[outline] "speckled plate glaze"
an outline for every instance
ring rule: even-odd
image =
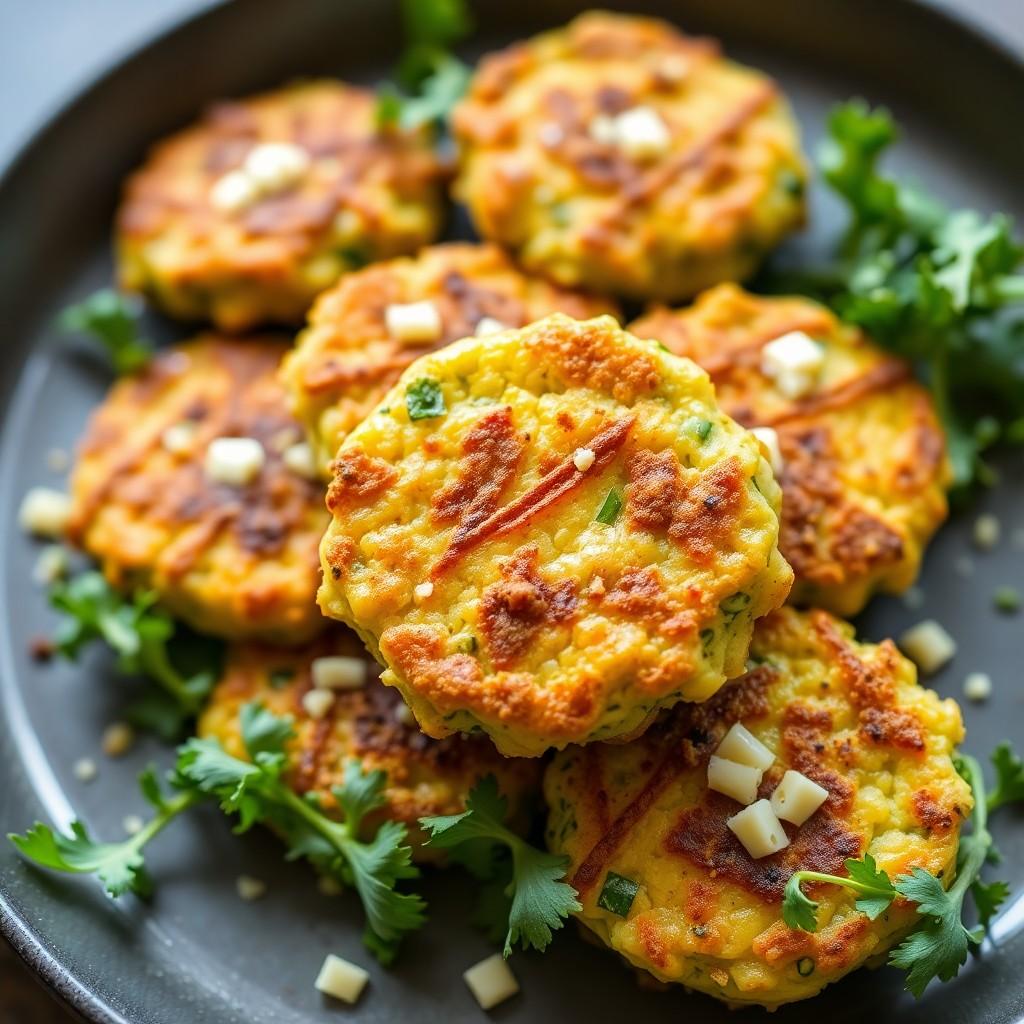
[[[86,787],[71,772],[75,759],[96,752],[101,727],[115,715],[124,686],[98,651],[77,664],[34,665],[26,641],[53,627],[43,594],[30,580],[36,549],[16,528],[17,501],[31,484],[60,482],[47,470],[46,451],[71,446],[108,381],[103,367],[52,328],[57,310],[110,279],[109,226],[119,182],[153,140],[188,121],[205,101],[317,72],[374,82],[397,55],[397,5],[376,0],[247,0],[216,7],[163,37],[111,70],[38,135],[0,184],[0,302],[6,327],[0,375],[5,411],[0,453],[0,582],[0,832],[22,829],[38,816],[64,824],[76,812],[100,835],[118,835],[124,815],[142,810],[133,777],[147,761],[169,762],[169,750],[144,741],[124,761],[101,763],[100,778]],[[354,899],[320,897],[308,868],[284,864],[274,838],[257,832],[238,840],[210,808],[179,823],[153,847],[149,864],[160,885],[153,904],[107,901],[96,882],[38,872],[0,845],[0,930],[61,995],[89,1020],[138,1024],[310,1024],[329,1020],[469,1022],[484,1018],[461,980],[461,972],[491,949],[469,924],[475,891],[459,873],[434,873],[423,885],[434,912],[429,927],[411,939],[396,970],[375,967],[360,946],[361,914]],[[627,0],[614,6],[666,16],[689,30],[721,36],[729,52],[775,74],[794,101],[810,146],[817,141],[828,106],[854,93],[890,105],[907,132],[893,163],[952,201],[1021,214],[1024,148],[1010,115],[1024,93],[1024,63],[999,44],[911,0]],[[1000,739],[1024,733],[1022,620],[994,613],[990,595],[999,584],[1024,582],[1024,469],[1019,461],[1004,463],[1004,482],[966,516],[950,521],[928,553],[918,609],[896,600],[877,601],[859,623],[870,639],[898,632],[926,614],[946,624],[960,641],[957,659],[931,682],[942,694],[959,695],[967,671],[989,671],[997,685],[991,702],[966,708],[969,749],[983,755]],[[933,986],[919,1003],[904,994],[896,971],[858,972],[813,1001],[778,1011],[773,1022],[1006,1024],[1024,1019],[1024,822],[1003,811],[994,824],[1014,893],[979,957],[949,986]],[[581,942],[570,925],[544,956],[516,954],[513,963],[523,993],[491,1014],[500,1021],[622,1020],[716,1022],[736,1019],[708,997],[645,990],[606,952]],[[565,22],[586,5],[575,0],[478,0],[477,51]],[[341,1008],[317,995],[311,982],[327,950],[370,964],[373,981],[358,1008]],[[1005,538],[996,550],[980,554],[969,547],[972,516],[984,510],[1001,516]],[[795,244],[815,250],[835,222],[838,210],[817,190],[813,197],[814,232]],[[271,881],[268,896],[255,905],[239,901],[232,881],[242,871]],[[152,337],[173,338],[173,326],[153,320]]]

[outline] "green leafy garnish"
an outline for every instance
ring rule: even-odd
[[[955,976],[966,959],[970,946],[979,943],[992,916],[1009,894],[1009,887],[1002,881],[984,882],[980,876],[984,864],[998,857],[987,824],[989,811],[1008,802],[1024,799],[1024,767],[1006,743],[995,749],[991,758],[997,774],[996,788],[987,798],[983,774],[977,760],[964,754],[957,761],[958,770],[971,787],[975,802],[969,831],[960,838],[955,882],[946,890],[941,880],[918,866],[892,881],[868,853],[862,860],[846,860],[847,877],[798,870],[787,882],[783,903],[783,919],[789,927],[812,932],[817,930],[816,912],[819,906],[801,889],[804,881],[841,885],[857,893],[856,908],[873,920],[886,911],[897,896],[915,903],[920,919],[913,931],[892,951],[889,963],[906,971],[906,988],[919,998],[933,977],[946,982]],[[966,894],[973,895],[981,926],[970,930],[962,922]]]
[[[409,385],[406,391],[406,407],[411,420],[417,420],[434,418],[444,415],[447,409],[440,386],[436,381],[428,378],[422,378]]]
[[[139,336],[136,318],[124,297],[110,289],[103,289],[95,292],[85,300],[66,309],[60,317],[60,325],[64,330],[90,334],[105,348],[117,375],[133,373],[146,365],[152,356],[152,347]]]
[[[305,858],[321,871],[354,888],[361,897],[367,917],[366,945],[385,962],[391,962],[403,935],[423,925],[425,904],[417,894],[398,891],[400,881],[417,876],[403,823],[384,821],[369,838],[365,833],[366,816],[385,804],[386,777],[382,771],[364,772],[357,760],[347,763],[343,783],[331,789],[344,816],[342,821],[330,818],[311,801],[296,794],[285,782],[286,745],[293,735],[291,719],[277,717],[257,703],[249,703],[241,710],[241,735],[250,760],[242,760],[227,753],[215,739],[192,739],[179,748],[176,768],[169,781],[176,795],[165,799],[151,771],[140,780],[143,793],[156,808],[156,815],[138,834],[120,843],[96,843],[77,822],[68,837],[37,823],[26,835],[9,837],[21,852],[38,864],[61,871],[98,874],[111,895],[149,890],[141,849],[172,819],[202,799],[214,799],[226,813],[238,816],[237,832],[243,832],[257,823],[269,824],[288,842],[287,859]]]
[[[378,126],[385,130],[396,126],[407,131],[444,122],[451,109],[464,93],[470,77],[470,69],[447,50],[470,32],[472,24],[465,0],[402,0],[402,17],[406,46],[398,66],[398,77],[407,91],[403,92],[391,84],[380,91],[376,115]]]
[[[932,391],[947,434],[956,487],[960,493],[973,482],[991,482],[994,474],[981,455],[994,442],[1024,441],[1024,319],[1019,315],[1024,294],[1024,275],[1019,271],[1024,250],[1012,236],[1010,220],[1001,214],[986,218],[972,210],[949,210],[931,196],[881,172],[877,163],[899,133],[888,112],[853,100],[833,109],[819,159],[823,176],[850,208],[850,222],[836,266],[828,273],[806,278],[797,286],[827,301],[843,319],[863,327],[881,345],[914,362]]]
[[[492,853],[496,873],[500,869],[502,848],[511,859],[511,878],[504,887],[504,894],[510,899],[504,943],[504,956],[508,956],[517,941],[525,948],[545,949],[551,941],[553,931],[562,927],[565,918],[581,908],[575,890],[564,880],[569,858],[537,850],[503,824],[507,811],[507,801],[500,795],[495,777],[489,775],[478,783],[468,796],[465,811],[460,814],[421,818],[420,823],[430,835],[428,846],[456,850],[481,843],[497,844],[499,850]],[[479,864],[480,846],[475,846],[475,860]]]
[[[168,801],[163,798],[151,768],[140,777],[140,788],[157,810],[156,815],[136,834],[119,843],[102,843],[90,839],[84,825],[77,820],[71,823],[71,835],[65,835],[38,821],[23,835],[12,834],[8,837],[24,856],[41,866],[68,873],[95,874],[112,897],[118,897],[130,891],[145,898],[152,891],[152,883],[145,870],[142,850],[168,823],[199,800],[194,792],[182,792]]]
[[[620,514],[623,504],[623,500],[620,492],[616,489],[612,489],[608,493],[596,515],[596,521],[606,525],[610,525],[614,523]]]
[[[142,591],[130,599],[115,591],[99,572],[89,571],[55,584],[50,591],[51,605],[65,616],[54,639],[57,651],[75,661],[83,646],[100,639],[118,656],[118,669],[127,675],[140,676],[157,684],[161,691],[146,694],[128,708],[128,715],[134,723],[151,729],[167,739],[179,736],[186,721],[198,714],[220,670],[221,645],[204,639],[195,641],[169,617],[155,607],[155,595]],[[190,655],[199,662],[191,672],[182,670]]]
[[[598,906],[623,918],[627,917],[634,900],[639,889],[639,883],[634,880],[609,871],[597,901]]]

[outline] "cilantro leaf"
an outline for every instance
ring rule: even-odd
[[[553,931],[559,929],[570,914],[582,909],[575,890],[564,880],[569,858],[540,851],[509,830],[503,823],[507,812],[507,802],[499,793],[497,782],[493,775],[488,775],[475,786],[468,796],[465,811],[460,814],[420,818],[420,823],[430,835],[428,846],[452,850],[469,841],[488,840],[504,845],[511,854],[512,867],[511,878],[504,892],[511,898],[504,944],[504,956],[508,956],[517,941],[525,948],[545,949],[551,940]]]
[[[785,888],[783,904],[783,920],[789,927],[811,932],[817,931],[816,913],[819,905],[803,892],[801,882],[808,881],[834,884],[850,889],[858,895],[855,908],[873,920],[886,911],[897,895],[897,891],[886,872],[878,867],[873,857],[866,853],[861,860],[847,859],[843,864],[849,876],[839,876],[810,871],[797,871],[790,877]]]
[[[995,785],[988,797],[987,805],[990,812],[1007,803],[1024,800],[1024,762],[1014,752],[1009,743],[1003,742],[996,747],[990,757],[996,773]]]
[[[105,348],[117,375],[133,373],[146,365],[152,356],[152,348],[139,335],[135,317],[126,300],[112,289],[103,289],[94,293],[82,302],[66,309],[60,317],[60,325],[64,330],[90,334]]]
[[[84,646],[98,640],[103,641],[118,657],[118,670],[128,675],[142,676],[158,685],[164,696],[148,693],[128,707],[129,716],[135,724],[147,727],[168,739],[179,735],[185,722],[199,712],[219,673],[222,645],[207,639],[197,641],[169,617],[155,607],[155,596],[144,591],[129,599],[116,592],[99,572],[91,571],[55,583],[50,592],[51,605],[64,615],[55,639],[58,652],[74,661]],[[196,660],[195,671],[186,675],[175,662],[185,663]]]
[[[995,475],[982,456],[992,444],[1024,442],[1024,273],[1020,272],[1024,249],[1015,239],[1011,222],[1003,215],[985,217],[973,210],[949,210],[922,190],[882,173],[878,163],[899,134],[889,113],[856,100],[836,107],[828,120],[828,135],[818,155],[825,182],[847,203],[851,219],[830,273],[805,275],[802,288],[831,305],[842,318],[863,327],[880,345],[915,363],[923,380],[930,387],[947,436],[957,495],[962,496],[973,483],[990,483]]]
[[[464,93],[470,77],[470,68],[447,51],[472,30],[472,20],[465,0],[402,0],[402,19],[406,45],[397,69],[397,75],[409,94],[404,94],[389,84],[380,91],[376,115],[378,126],[385,130],[396,126],[407,132],[444,122],[453,106]]]
[[[988,928],[989,923],[1000,907],[1010,896],[1010,889],[1007,883],[1001,880],[985,882],[978,878],[972,884],[970,889],[981,925],[984,929]]]

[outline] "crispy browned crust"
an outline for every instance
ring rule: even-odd
[[[796,134],[775,84],[763,76],[725,63],[715,40],[687,37],[665,21],[588,11],[562,29],[484,57],[451,122],[462,153],[456,191],[468,204],[481,233],[517,250],[526,264],[564,282],[578,281],[640,297],[683,297],[727,277],[748,275],[763,251],[802,221],[802,203],[796,196],[776,195],[776,176],[785,169],[798,184],[804,175]],[[673,128],[673,145],[667,154],[648,165],[591,133],[592,120],[643,105],[658,108]]]
[[[208,334],[190,343],[159,353],[141,373],[119,381],[92,417],[80,445],[72,481],[73,509],[68,536],[99,560],[106,575],[117,585],[153,587],[167,607],[201,630],[229,636],[264,636],[283,642],[301,643],[324,623],[315,604],[318,570],[317,544],[327,520],[320,485],[290,471],[281,459],[283,450],[301,439],[301,430],[288,413],[276,374],[285,345],[270,339],[231,340]],[[255,482],[239,489],[212,481],[205,472],[204,457],[209,442],[221,436],[253,437],[262,443],[267,460]],[[168,428],[188,421],[196,426],[190,450],[177,455],[164,449],[163,435]]]
[[[299,337],[294,354],[286,361],[283,374],[294,410],[307,427],[324,464],[332,458],[348,430],[370,413],[408,365],[423,355],[474,333],[479,322],[487,317],[514,329],[558,311],[582,320],[603,313],[619,314],[614,302],[559,287],[521,272],[500,247],[484,244],[450,243],[426,248],[414,258],[378,263],[345,277],[338,285],[321,295],[311,312],[308,328]],[[442,332],[434,342],[410,344],[389,336],[385,320],[388,305],[427,300],[437,308]]]
[[[956,857],[956,836],[970,809],[970,794],[949,757],[963,730],[955,706],[914,685],[913,671],[889,640],[877,646],[856,643],[850,627],[824,612],[799,613],[787,608],[758,622],[751,657],[760,663],[701,705],[677,705],[639,738],[624,746],[595,744],[558,755],[549,768],[544,785],[551,809],[549,837],[553,850],[572,854],[571,881],[584,903],[583,919],[601,934],[614,931],[614,948],[666,978],[693,984],[690,957],[706,972],[720,956],[722,998],[760,1000],[758,986],[744,995],[741,969],[734,988],[727,967],[748,960],[782,970],[806,955],[821,973],[805,983],[794,975],[782,1000],[763,989],[767,1004],[808,995],[884,947],[867,917],[840,912],[830,923],[832,900],[843,895],[835,886],[808,886],[808,891],[829,904],[822,929],[814,934],[788,929],[779,918],[785,884],[796,869],[845,875],[844,861],[872,849],[892,876],[920,866],[948,882]],[[740,805],[706,788],[707,763],[730,726],[739,721],[768,739],[778,759],[763,778],[758,796],[769,797],[787,769],[798,770],[829,790],[825,805],[799,828],[784,823],[791,844],[778,854],[754,860],[725,824]],[[600,910],[595,903],[607,871],[628,872],[642,889],[628,922]],[[898,903],[892,921],[878,922],[891,943],[911,916],[906,904]],[[761,923],[747,933],[751,948],[745,954],[729,924],[742,932],[746,909]]]
[[[298,83],[278,91],[214,105],[197,124],[159,143],[126,183],[116,225],[122,286],[146,291],[179,317],[213,319],[220,329],[243,330],[267,321],[298,323],[315,295],[343,273],[368,261],[406,253],[433,239],[440,222],[440,186],[446,170],[432,150],[428,134],[378,130],[375,117],[376,97],[372,91],[329,80]],[[298,186],[263,198],[237,214],[222,213],[210,203],[210,189],[222,175],[240,166],[249,150],[261,142],[291,142],[307,150],[314,167]],[[413,224],[408,215],[413,204],[421,209]],[[338,225],[339,214],[355,226]]]
[[[924,545],[947,514],[944,489],[950,480],[943,434],[926,391],[914,382],[908,364],[882,353],[863,334],[843,325],[824,308],[801,298],[762,298],[725,284],[701,296],[694,306],[680,311],[656,309],[630,325],[635,334],[659,340],[675,353],[692,358],[711,374],[723,409],[747,427],[772,426],[777,432],[785,465],[780,478],[784,496],[780,548],[796,573],[794,597],[853,615],[876,589],[903,589],[913,581]],[[802,331],[817,339],[847,365],[820,391],[795,401],[784,398],[760,371],[761,350],[769,341],[791,331]]]
[[[199,735],[217,737],[235,756],[246,756],[241,740],[239,714],[242,705],[256,700],[278,715],[291,715],[296,734],[289,748],[287,779],[296,792],[314,794],[328,813],[339,810],[332,788],[342,782],[347,764],[357,758],[364,771],[382,770],[387,774],[386,805],[366,822],[368,830],[384,819],[401,821],[409,828],[418,859],[430,857],[430,852],[417,849],[423,838],[418,822],[420,817],[456,813],[464,810],[466,796],[474,784],[489,773],[495,776],[514,813],[520,811],[539,783],[540,765],[534,761],[501,757],[486,738],[456,735],[438,741],[425,736],[408,716],[402,716],[403,702],[398,692],[378,681],[379,669],[352,634],[338,627],[300,651],[283,651],[258,645],[235,646],[230,652],[225,671],[199,724]],[[339,655],[366,659],[366,686],[338,692],[324,718],[314,721],[303,707],[303,696],[312,688],[311,665],[316,657]]]

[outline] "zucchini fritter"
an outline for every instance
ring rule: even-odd
[[[329,465],[343,439],[379,402],[409,364],[422,355],[480,330],[522,326],[557,311],[582,319],[618,310],[611,303],[563,289],[521,273],[497,246],[454,243],[427,248],[413,258],[397,259],[348,275],[316,301],[306,330],[299,336],[295,350],[285,359],[282,372],[296,416],[304,423],[322,471],[329,477]],[[436,314],[434,329],[410,340],[399,338],[388,325],[388,311],[400,305],[429,302]]]
[[[432,240],[440,229],[442,165],[432,150],[429,133],[379,129],[376,120],[376,95],[370,90],[321,79],[214,106],[199,123],[157,144],[141,169],[128,179],[117,219],[118,275],[123,288],[145,292],[172,316],[188,320],[210,320],[222,330],[242,331],[267,322],[299,323],[314,297],[344,273],[373,261],[413,251]]]
[[[453,131],[460,146],[460,169],[454,192],[467,204],[479,233],[510,248],[525,267],[568,286],[582,286],[638,298],[682,299],[720,281],[748,277],[771,248],[803,221],[805,172],[796,124],[783,96],[765,75],[722,59],[715,41],[686,37],[662,21],[594,12],[581,15],[562,30],[550,32],[485,58],[453,116]]]
[[[638,740],[624,745],[598,744],[561,753],[545,775],[550,849],[571,857],[570,877],[584,907],[578,918],[631,963],[665,981],[678,982],[734,1004],[754,1003],[770,1007],[809,996],[870,959],[880,958],[917,918],[912,906],[900,900],[873,922],[854,908],[856,894],[836,885],[807,886],[819,908],[820,930],[814,934],[787,928],[780,914],[785,883],[796,869],[845,874],[844,860],[870,853],[891,878],[919,866],[950,883],[955,873],[959,831],[973,804],[969,788],[955,769],[951,754],[964,735],[958,706],[916,683],[915,670],[889,640],[879,645],[856,643],[852,628],[822,611],[803,613],[785,609],[759,622],[751,648],[752,668],[702,705],[677,707]],[[753,860],[725,823],[742,805],[707,788],[708,760],[731,725],[740,721],[777,756],[762,780],[759,796],[768,797],[786,769],[795,769],[829,791],[825,804],[800,826],[784,825],[790,844],[779,853]],[[624,917],[600,907],[598,902],[609,871],[640,884]]]
[[[718,410],[709,379],[696,365],[624,333],[610,316],[582,322],[557,314],[521,329],[461,341],[417,361],[339,450],[327,499],[334,518],[320,548],[325,578],[318,598],[325,613],[350,624],[386,666],[383,682],[398,686],[428,735],[483,729],[505,754],[535,756],[568,743],[628,735],[644,728],[657,710],[683,700],[705,700],[743,667],[754,621],[784,602],[793,574],[777,551],[779,489],[753,437]]]
[[[234,340],[208,335],[158,354],[142,372],[117,382],[90,420],[73,473],[70,537],[98,560],[107,578],[116,586],[152,588],[165,608],[200,631],[228,637],[259,637],[283,643],[301,643],[325,624],[314,600],[319,579],[317,547],[327,521],[321,483],[289,468],[287,453],[301,438],[301,429],[288,413],[276,370],[286,346],[267,339]],[[240,438],[262,455],[262,464],[247,483],[224,483],[211,476],[210,447],[218,438]]]
[[[386,806],[368,817],[366,825],[371,831],[382,817],[406,823],[417,861],[435,859],[431,851],[419,847],[424,837],[417,821],[423,816],[461,813],[470,788],[482,777],[493,773],[515,816],[538,787],[541,766],[533,760],[503,758],[484,737],[454,736],[435,741],[420,733],[396,690],[379,684],[377,667],[354,636],[338,627],[301,651],[287,651],[255,645],[237,645],[230,650],[223,676],[198,724],[199,736],[217,738],[233,756],[245,757],[240,728],[241,706],[255,700],[277,715],[292,715],[296,735],[289,751],[289,782],[298,792],[315,794],[325,811],[337,808],[331,789],[342,782],[347,761],[358,759],[364,771],[383,770],[387,775]],[[313,661],[326,655],[363,659],[366,666],[366,683],[362,687],[336,692],[329,708],[322,718],[314,718],[304,709],[303,698],[310,690]]]
[[[947,514],[945,490],[950,481],[944,436],[927,391],[914,381],[909,365],[880,351],[860,330],[844,324],[822,306],[802,298],[761,298],[732,285],[723,285],[700,296],[692,307],[677,311],[655,310],[629,327],[639,337],[656,339],[676,354],[693,359],[711,375],[721,407],[744,426],[774,428],[783,460],[779,481],[783,490],[781,550],[796,572],[792,601],[824,607],[844,616],[858,613],[875,592],[901,593],[915,581],[926,544]],[[764,346],[789,332],[803,332],[821,347],[824,358],[813,389],[801,397],[789,398],[763,370]]]

